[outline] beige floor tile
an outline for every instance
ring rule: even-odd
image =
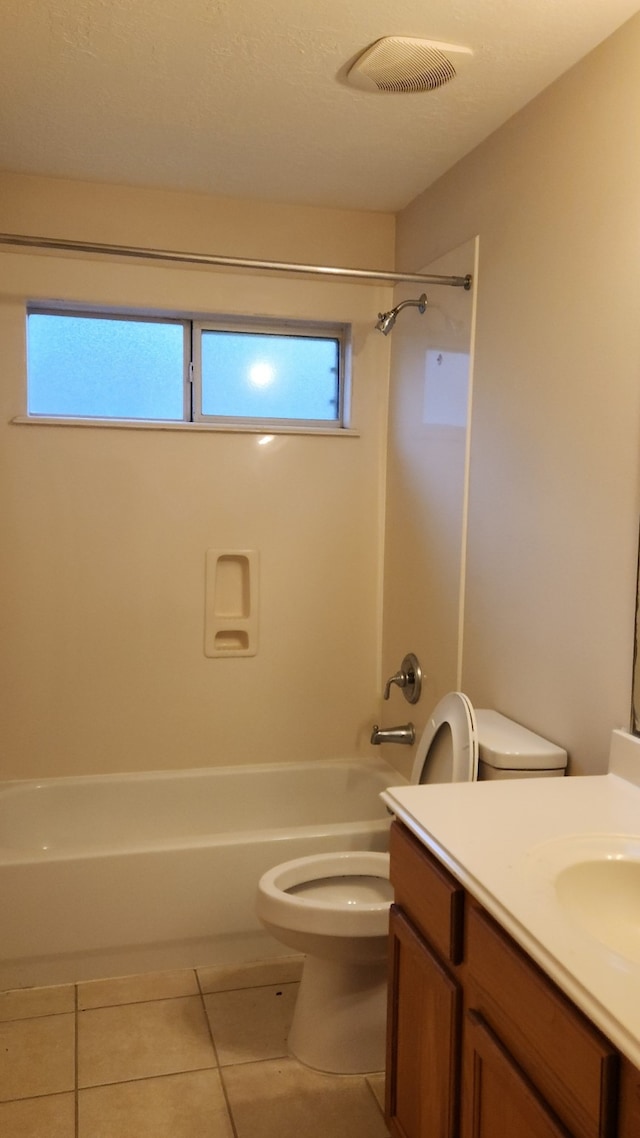
[[[330,1076],[311,1071],[290,1058],[226,1068],[223,1074],[238,1138],[312,1138],[388,1138],[388,1131],[364,1078],[356,1076]]]
[[[196,995],[199,991],[195,972],[190,969],[152,973],[109,979],[82,982],[78,984],[78,1008],[81,1010],[122,1004]]]
[[[291,1022],[299,984],[282,984],[210,994],[204,997],[220,1066],[285,1056],[287,1052],[286,1041]]]
[[[224,966],[197,969],[202,991],[208,993],[259,986],[296,982],[300,980],[304,959],[302,955],[277,958],[272,960],[255,962],[239,966]]]
[[[183,1138],[234,1138],[218,1070],[208,1070],[93,1088],[79,1092],[79,1138]]]
[[[365,1076],[366,1081],[378,1104],[384,1114],[385,1102],[385,1076],[384,1072]]]
[[[11,1102],[0,1103],[0,1134],[8,1138],[75,1138],[75,1097],[73,1093],[65,1094]]]
[[[78,1078],[80,1088],[212,1067],[216,1065],[207,1023],[200,996],[87,1010],[78,1013]]]
[[[27,1098],[74,1090],[75,1081],[75,1031],[73,1014],[60,1014],[46,1017],[13,1021],[0,1024],[0,1101]]]
[[[64,1013],[73,1013],[75,1009],[75,993],[73,984],[59,986],[17,989],[0,992],[0,1022],[16,1019],[29,1018]]]

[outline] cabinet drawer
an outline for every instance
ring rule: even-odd
[[[469,1007],[481,1014],[575,1138],[612,1138],[615,1133],[615,1105],[618,1057],[610,1044],[492,920],[474,905],[469,905],[467,916],[467,958],[469,981]]]
[[[406,911],[425,937],[450,962],[456,964],[462,960],[464,900],[464,889],[407,829],[398,823],[393,823],[390,836],[391,878],[395,893],[395,902]]]

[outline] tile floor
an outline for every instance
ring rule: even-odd
[[[388,1138],[382,1114],[383,1076],[332,1076],[311,1071],[287,1056],[286,1039],[301,970],[301,958],[287,958],[235,968],[203,968],[0,993],[0,1135],[4,1138],[328,1138]]]

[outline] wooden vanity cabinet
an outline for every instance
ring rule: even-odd
[[[393,1133],[400,1138],[454,1138],[457,1130],[459,1031],[461,1004],[461,988],[410,921],[394,905],[390,918],[391,971],[393,990],[398,997],[390,1007],[388,1041],[387,1070],[394,1072],[387,1084],[387,1111]]]
[[[619,1063],[617,1054],[609,1042],[478,904],[468,898],[465,926],[465,954],[467,977],[467,1008],[488,1024],[526,1078],[541,1092],[548,1107],[565,1125],[574,1138],[615,1138],[615,1109]],[[469,1138],[476,1133],[468,1128]]]
[[[475,1138],[567,1138],[568,1132],[515,1063],[512,1056],[482,1018],[470,1010],[465,1027],[465,1044],[464,1067],[466,1084],[464,1097],[463,1132]]]
[[[464,889],[430,852],[401,824],[394,822],[391,835],[391,878],[396,896],[390,919],[390,944],[386,1108],[392,1138],[640,1138],[640,1073],[618,1055],[610,1043]]]
[[[618,1138],[640,1138],[640,1072],[630,1062],[623,1058],[621,1062],[619,1101]]]
[[[457,1138],[459,1117],[460,1029],[462,1010],[462,988],[452,969],[462,960],[464,901],[464,890],[405,828],[394,823],[390,834],[391,876],[396,898],[390,914],[390,970],[387,1036],[386,1114],[393,1138]]]

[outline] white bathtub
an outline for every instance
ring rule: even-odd
[[[387,848],[389,817],[378,796],[381,790],[404,779],[382,760],[337,760],[0,783],[0,988],[89,978],[169,967],[186,967],[276,954],[283,950],[262,932],[254,914],[255,888],[261,873],[281,861],[319,851]]]

